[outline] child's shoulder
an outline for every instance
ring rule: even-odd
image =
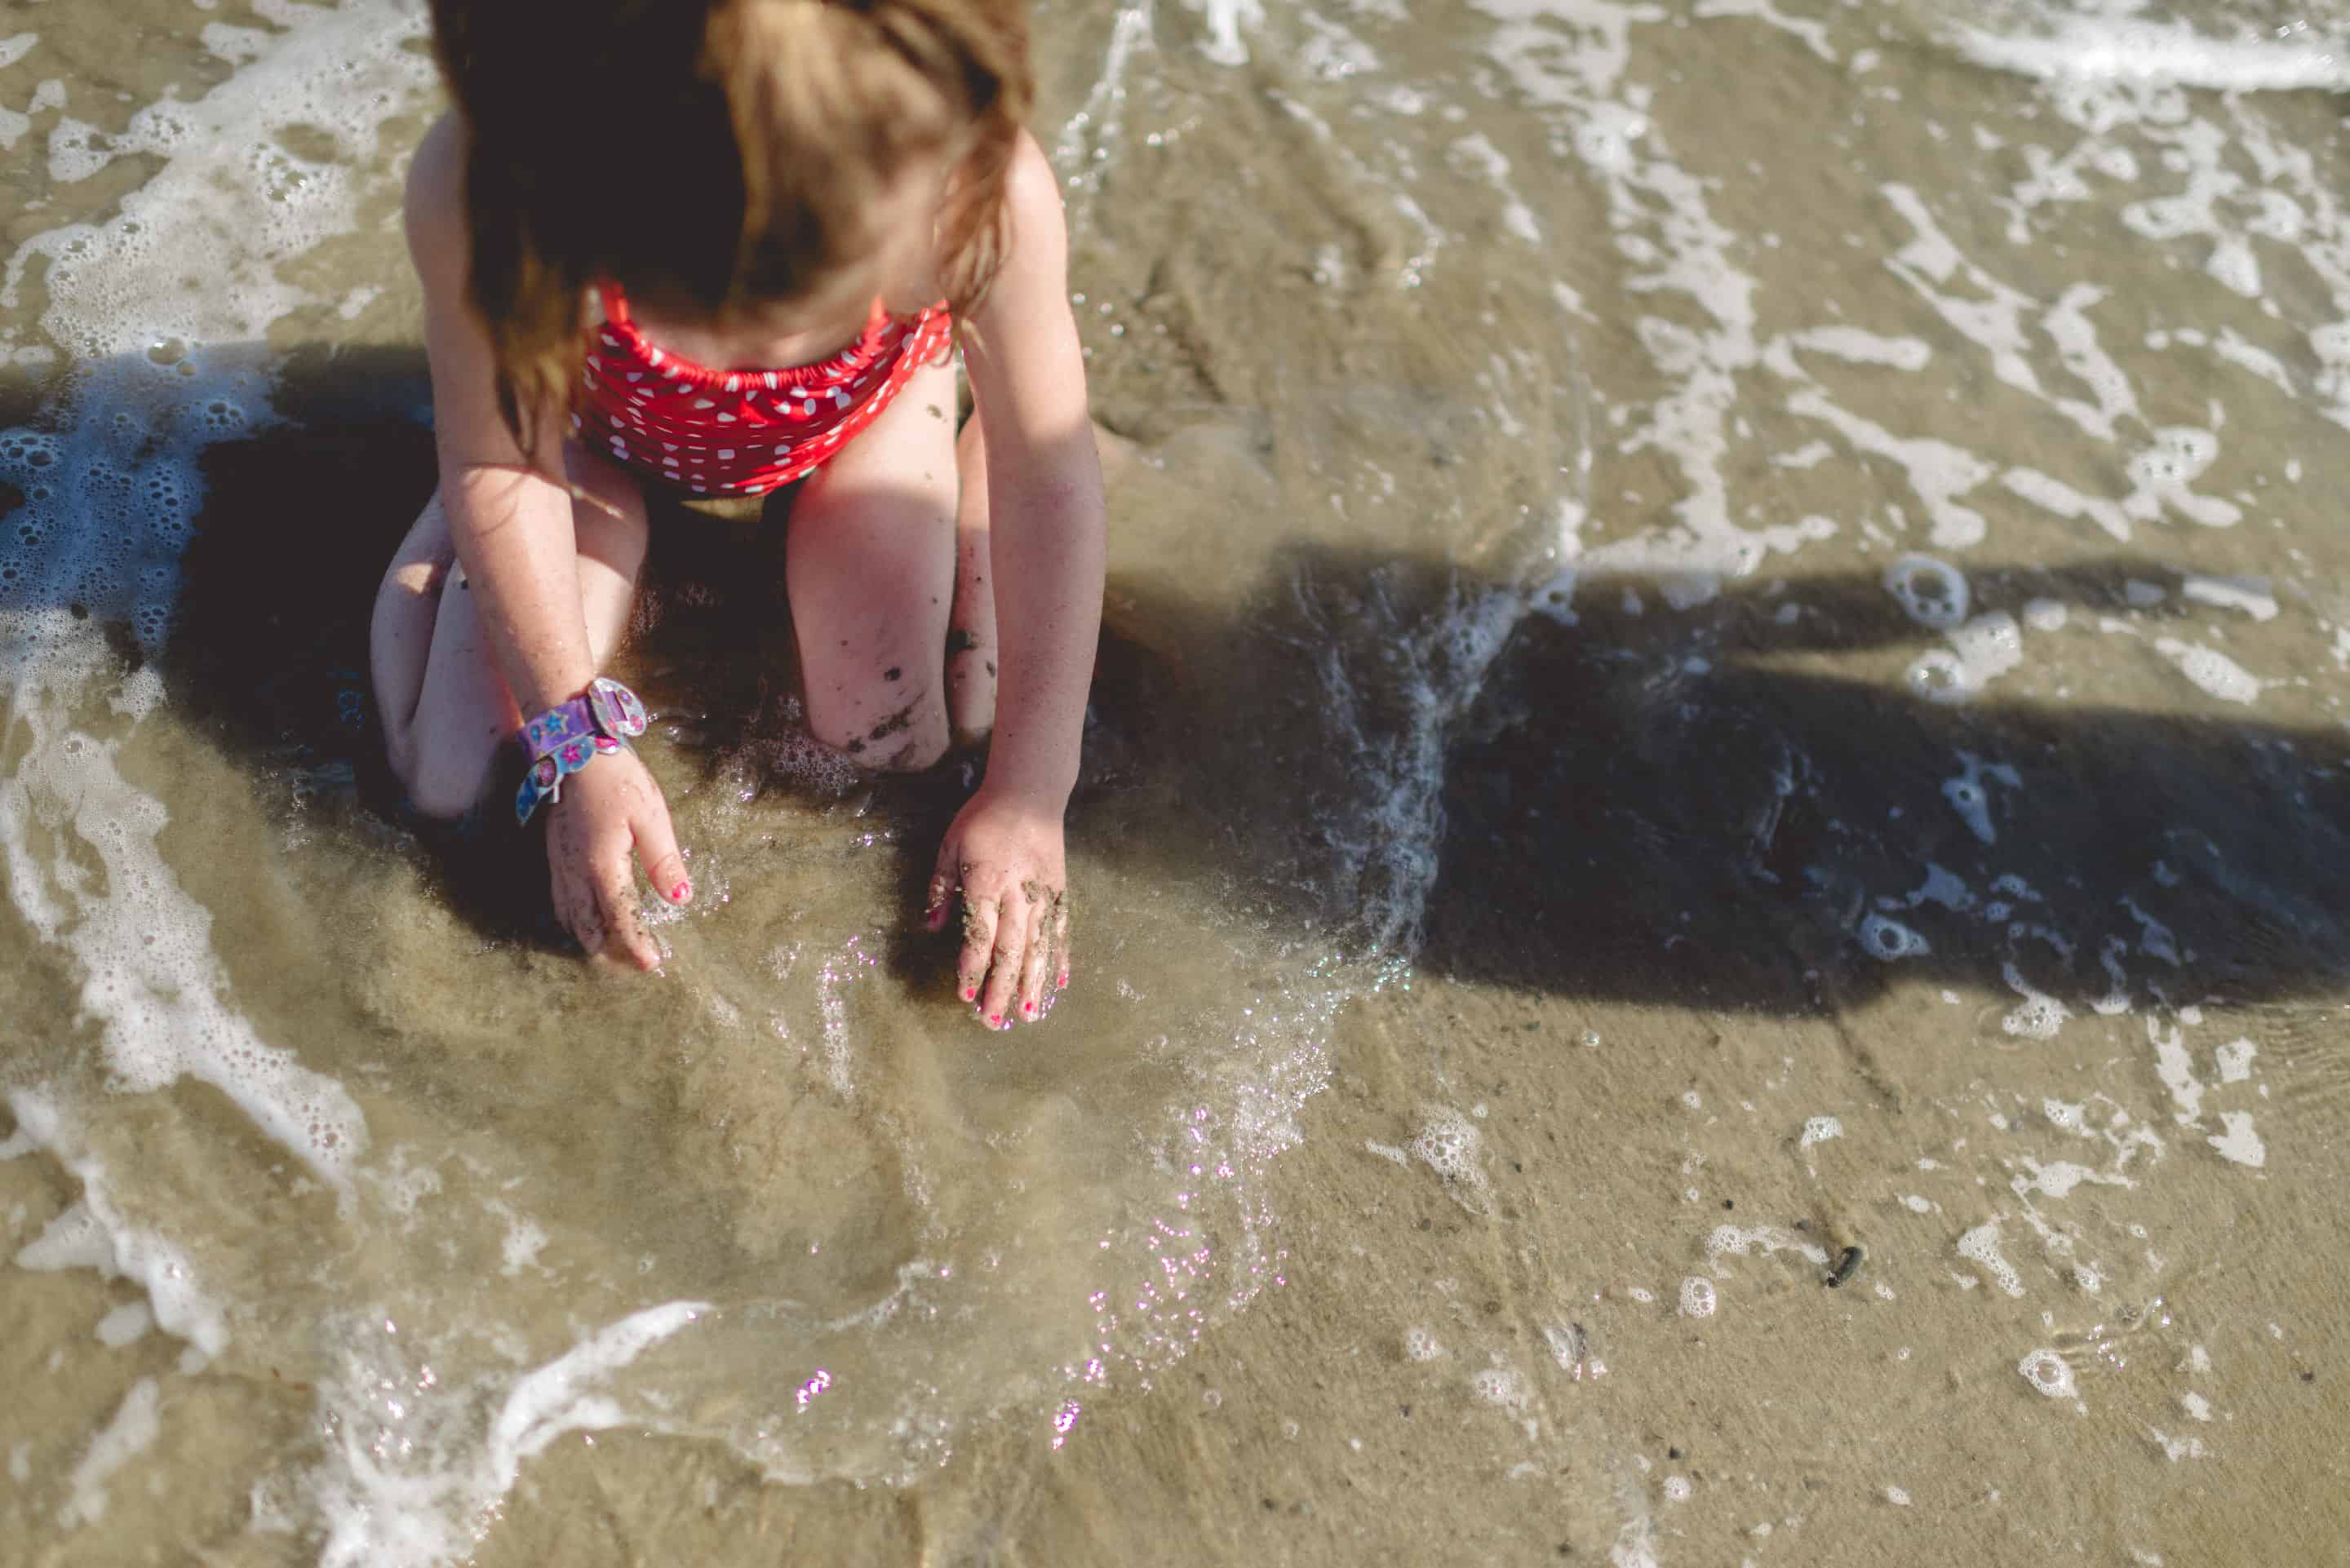
[[[1048,213],[1056,223],[1064,213],[1061,179],[1034,133],[1024,128],[1019,131],[1005,170],[1003,189],[1005,204],[1016,224],[1024,213],[1032,222]]]
[[[429,292],[451,286],[463,287],[469,247],[463,208],[465,135],[463,120],[452,111],[444,114],[426,132],[412,155],[405,183],[403,213],[406,236],[420,276]]]
[[[1004,275],[1014,279],[1034,275],[1045,279],[1045,286],[1057,295],[1062,290],[1067,240],[1061,178],[1032,132],[1021,130],[1002,175],[1001,198],[1006,244]]]

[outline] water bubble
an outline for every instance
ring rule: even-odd
[[[1888,962],[1929,953],[1931,947],[1925,938],[1908,927],[1882,915],[1871,914],[1863,919],[1860,933],[1861,945],[1875,958]]]
[[[2052,1348],[2042,1348],[2031,1352],[2019,1362],[2017,1370],[2037,1391],[2051,1397],[2074,1397],[2077,1396],[2077,1386],[2073,1369],[2060,1352]]]
[[[1480,1371],[1471,1378],[1472,1388],[1482,1401],[1506,1409],[1516,1410],[1524,1408],[1528,1402],[1528,1396],[1521,1376],[1512,1368],[1502,1366]]]
[[[1970,597],[1967,580],[1957,569],[1939,560],[1920,555],[1909,555],[1898,559],[1887,571],[1883,583],[1914,622],[1930,629],[1948,632],[1965,623]]]

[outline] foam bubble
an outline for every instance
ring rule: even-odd
[[[2243,705],[2254,703],[2266,683],[2230,659],[2209,647],[2164,637],[2156,640],[2155,648],[2176,665],[2188,680],[2209,695],[2222,701]]]
[[[2251,1114],[2244,1112],[2227,1111],[2220,1113],[2223,1131],[2207,1138],[2206,1142],[2226,1159],[2254,1168],[2264,1167],[2266,1160],[2265,1146],[2254,1128]]]
[[[2273,618],[2280,613],[2270,579],[2258,576],[2226,577],[2189,574],[2183,579],[2182,591],[2187,598],[2210,605],[2239,610],[2262,623]]]
[[[153,1314],[144,1301],[123,1303],[110,1310],[99,1321],[95,1332],[99,1342],[110,1348],[121,1348],[140,1339],[154,1324]]]
[[[2222,1085],[2246,1081],[2251,1076],[2251,1065],[2258,1052],[2249,1038],[2240,1038],[2216,1047],[2214,1054],[2220,1072],[2220,1080]]]
[[[1994,1219],[1963,1233],[1955,1244],[1959,1254],[1980,1266],[2004,1293],[2012,1297],[2022,1297],[2023,1290],[2018,1272],[2001,1254],[2000,1220]]]
[[[537,1257],[549,1240],[546,1231],[534,1221],[509,1212],[507,1229],[502,1241],[502,1272],[508,1276],[519,1275],[524,1269],[537,1266]]]
[[[1995,844],[1997,835],[1991,817],[1991,794],[1985,780],[2002,783],[2012,788],[2021,788],[2021,775],[2008,764],[1988,763],[1972,753],[1960,752],[1961,770],[1958,775],[1943,782],[1942,794],[1977,838],[1985,845]]]
[[[1911,1498],[1906,1490],[1898,1486],[1888,1485],[1884,1490],[1883,1495],[1887,1502],[1897,1506],[1906,1507],[1910,1505]]]
[[[1482,1402],[1513,1411],[1523,1410],[1529,1403],[1529,1395],[1521,1374],[1506,1366],[1480,1370],[1471,1379],[1472,1390]]]
[[[1844,1131],[1840,1120],[1834,1116],[1821,1116],[1808,1118],[1802,1131],[1799,1147],[1807,1149],[1818,1143],[1841,1137]]]
[[[1946,704],[1965,703],[1981,693],[1992,681],[2019,666],[2022,658],[2021,632],[2013,617],[2006,611],[1991,612],[1945,632],[1949,648],[1929,650],[1912,662],[1905,678],[1912,691],[1925,700]]]
[[[1445,1348],[1427,1327],[1415,1326],[1407,1330],[1403,1337],[1403,1349],[1408,1358],[1416,1362],[1425,1362],[1440,1358],[1448,1354]]]
[[[1881,961],[1891,962],[1931,953],[1929,940],[1911,928],[1881,914],[1871,913],[1862,919],[1859,938],[1865,950]]]
[[[2037,1391],[2052,1398],[2075,1398],[2078,1393],[2074,1369],[2060,1351],[2051,1348],[2030,1351],[2017,1365],[2017,1372]]]
[[[1669,1502],[1678,1503],[1687,1501],[1692,1494],[1691,1482],[1685,1477],[1679,1475],[1667,1476],[1662,1484],[1662,1494]]]
[[[1482,1134],[1471,1119],[1448,1106],[1435,1106],[1424,1109],[1421,1127],[1404,1147],[1443,1179],[1457,1198],[1482,1205],[1488,1181],[1481,1162]]]
[[[153,1377],[141,1377],[131,1386],[106,1427],[97,1434],[69,1479],[68,1501],[59,1509],[58,1522],[70,1530],[97,1521],[108,1510],[107,1484],[121,1467],[153,1444],[160,1432],[160,1388]]]
[[[1913,621],[1933,630],[1947,631],[1965,624],[1970,604],[1970,589],[1966,577],[1954,567],[1936,558],[1921,555],[1908,555],[1896,561],[1886,572],[1883,583]]]
[[[1793,1251],[1814,1264],[1825,1264],[1828,1255],[1822,1247],[1788,1230],[1768,1225],[1747,1227],[1727,1224],[1717,1226],[1709,1236],[1705,1247],[1709,1269],[1718,1272],[1723,1256],[1744,1256],[1757,1251],[1765,1255],[1783,1250]]]
[[[2002,973],[2009,986],[2024,1000],[2002,1018],[2002,1031],[2008,1034],[2033,1039],[2053,1039],[2071,1015],[2071,1010],[2054,997],[2029,986],[2016,962],[2011,959],[2002,962]]]
[[[1707,1317],[1713,1314],[1717,1307],[1717,1290],[1710,1280],[1691,1275],[1681,1282],[1679,1293],[1679,1311],[1683,1315],[1694,1318]]]

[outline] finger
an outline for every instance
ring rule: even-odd
[[[596,915],[605,932],[605,946],[615,956],[649,971],[659,964],[660,953],[639,920],[633,872],[625,853],[599,858],[595,867],[594,905]]]
[[[589,957],[594,957],[603,945],[600,926],[593,918],[592,901],[585,898],[568,862],[562,862],[551,868],[551,897],[556,920],[563,929],[569,933]]]
[[[1000,901],[978,896],[971,886],[967,871],[962,879],[963,913],[962,941],[958,968],[958,991],[963,1000],[977,1003],[986,978],[989,956],[995,943]]]
[[[684,857],[676,841],[673,825],[664,800],[657,793],[639,810],[631,824],[637,855],[654,890],[673,906],[682,906],[690,901],[692,892]]]
[[[1028,928],[1019,975],[1020,1017],[1032,1022],[1040,1017],[1044,1008],[1046,976],[1050,961],[1050,932],[1054,900],[1049,896],[1031,900],[1028,906]]]
[[[1053,910],[1052,942],[1056,975],[1054,989],[1057,992],[1068,986],[1071,971],[1071,955],[1069,898],[1064,892],[1055,898]]]
[[[1028,900],[1016,890],[1003,897],[982,1008],[991,1026],[998,1026],[1014,1015],[1022,961],[1027,942],[1029,920]]]
[[[951,837],[942,845],[926,889],[925,899],[925,926],[932,932],[944,929],[951,912],[959,880],[960,843]]]

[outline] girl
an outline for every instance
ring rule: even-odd
[[[925,769],[959,736],[991,735],[984,781],[949,828],[928,893],[931,929],[963,906],[958,990],[993,1026],[1037,1017],[1068,974],[1062,816],[1075,779],[1104,580],[1104,509],[1077,338],[1066,289],[1066,234],[1055,177],[1024,124],[1033,92],[1020,0],[433,0],[436,51],[456,107],[423,139],[409,177],[405,223],[423,293],[441,484],[391,563],[374,609],[370,655],[392,765],[420,811],[447,819],[483,810],[501,831],[544,811],[555,911],[585,949],[653,967],[659,953],[639,920],[630,853],[671,904],[692,896],[661,790],[624,740],[644,725],[634,696],[598,675],[623,631],[647,539],[646,482],[688,496],[762,496],[800,480],[787,524],[785,576],[811,730],[870,767]],[[976,410],[956,439],[951,347],[960,341]],[[522,784],[496,763],[519,737]]]

